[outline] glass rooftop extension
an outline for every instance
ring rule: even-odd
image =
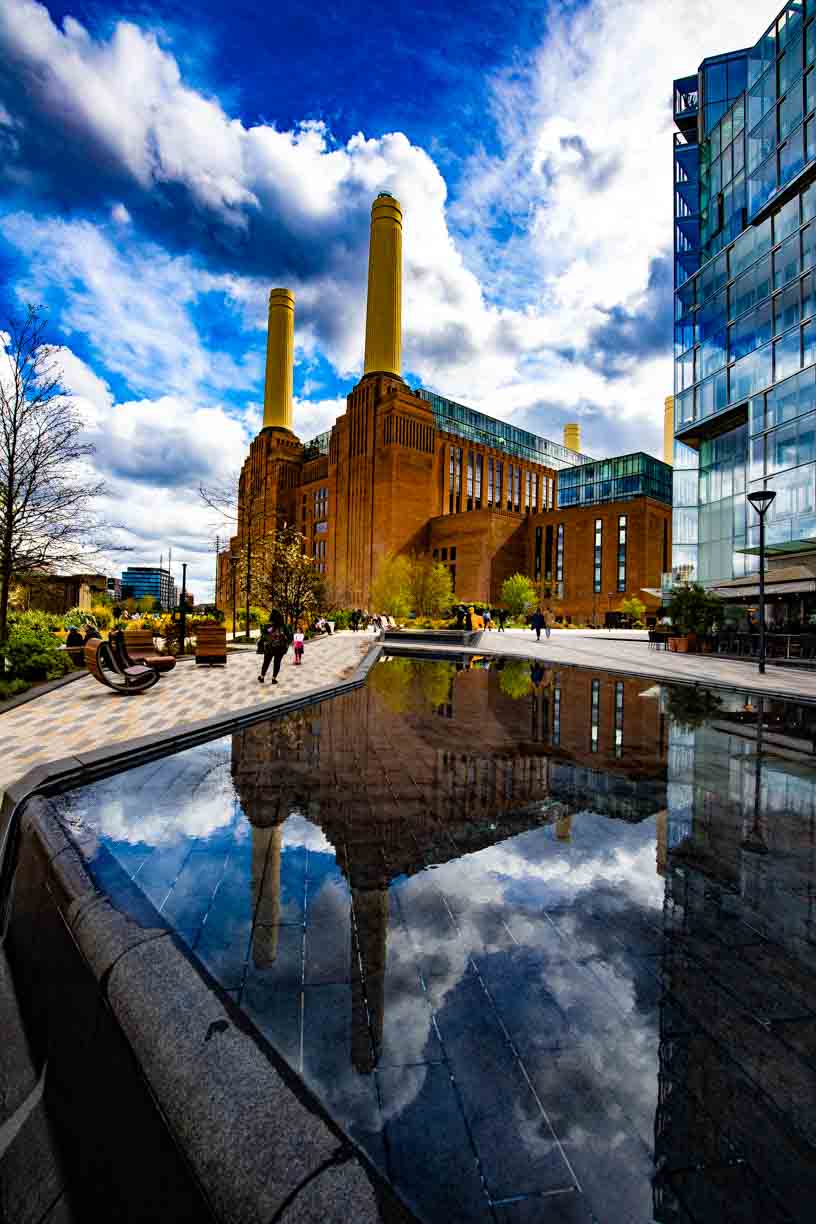
[[[450,400],[424,388],[419,388],[418,393],[432,408],[437,428],[465,439],[496,447],[520,458],[559,470],[586,463],[590,457],[571,450],[559,444]]]
[[[328,455],[331,435],[331,429],[316,436],[304,444],[304,459],[312,459],[322,455]]]
[[[587,463],[561,472],[558,481],[558,509],[626,500],[640,496],[649,496],[668,505],[672,505],[672,468],[648,454],[640,452],[628,455]]]

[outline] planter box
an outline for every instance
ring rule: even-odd
[[[686,653],[689,649],[689,640],[688,636],[677,636],[668,638],[667,646],[670,651]]]

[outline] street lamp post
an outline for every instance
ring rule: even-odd
[[[180,614],[180,654],[184,656],[186,636],[186,579],[187,563],[182,563],[182,568],[183,572]]]
[[[752,492],[747,495],[749,501],[759,516],[760,528],[759,563],[759,632],[760,636],[758,669],[760,674],[765,674],[765,588],[764,581],[765,559],[765,514],[775,498],[776,492],[765,489]]]
[[[237,636],[236,619],[237,610],[236,607],[236,573],[238,558],[235,554],[231,554],[229,559],[230,563],[232,583],[232,633],[233,641],[235,641]]]

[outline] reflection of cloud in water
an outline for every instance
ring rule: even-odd
[[[664,884],[656,872],[654,822],[630,825],[588,812],[574,818],[572,842],[557,841],[553,828],[536,829],[399,883],[399,901],[417,948],[435,1008],[439,1011],[452,1004],[473,957],[481,965],[485,957],[510,958],[513,951],[541,953],[543,946],[553,953],[536,971],[575,1025],[575,1065],[561,1053],[552,1055],[559,1076],[573,1076],[578,1089],[601,1092],[608,1121],[607,1140],[612,1147],[636,1132],[648,1143],[656,1102],[657,1016],[652,1006],[645,1012],[637,1001],[640,968],[619,936],[625,923],[642,916],[654,922],[662,907]],[[413,1050],[421,1049],[430,1034],[430,1017],[417,987],[388,999],[386,1023],[393,1032],[404,1032]],[[598,972],[591,968],[596,1014],[590,1023],[589,1004],[575,984],[573,962],[598,958]],[[404,971],[416,974],[414,957],[401,942],[389,950],[389,982]],[[406,1080],[387,1111],[390,1117],[407,1107],[422,1088],[422,1081]],[[441,908],[433,902],[438,888],[456,918],[456,928],[440,920]],[[523,1023],[533,1032],[541,1022],[533,1008]],[[545,917],[546,910],[560,911],[559,931]],[[582,1143],[580,1123],[573,1123],[568,1137]]]
[[[100,838],[114,842],[160,847],[168,847],[189,839],[205,839],[234,823],[236,819],[234,792],[228,762],[218,762],[202,775],[200,765],[192,777],[200,780],[189,786],[169,783],[165,788],[161,786],[161,776],[142,792],[123,793],[121,778],[112,779],[101,801],[98,790],[93,797],[93,808],[87,810],[80,792],[72,806],[72,817],[87,822]]]
[[[319,826],[313,824],[299,813],[294,813],[288,817],[282,826],[283,834],[282,845],[287,848],[303,847],[311,852],[335,854],[334,849]]]

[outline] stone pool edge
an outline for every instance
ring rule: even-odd
[[[413,1224],[417,1220],[390,1184],[320,1102],[160,919],[144,926],[116,908],[91,879],[79,849],[50,810],[47,795],[269,718],[275,718],[360,687],[383,649],[376,642],[349,679],[272,706],[253,707],[110,747],[36,766],[6,790],[0,810],[0,914],[14,906],[6,853],[13,836],[32,838],[69,934],[114,1016],[157,1105],[160,1116],[217,1219],[225,1224],[312,1221],[341,1224]]]

